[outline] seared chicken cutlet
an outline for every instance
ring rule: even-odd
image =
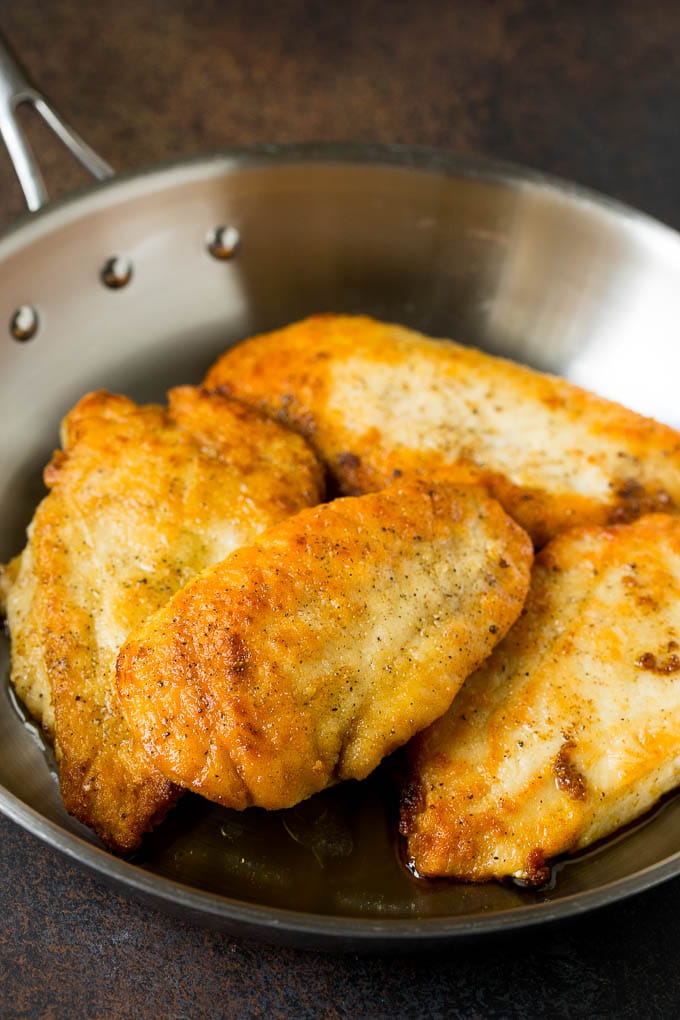
[[[84,397],[65,419],[62,451],[55,454],[44,475],[50,491],[35,513],[25,551],[2,572],[11,638],[11,676],[20,698],[53,738],[60,768],[60,784],[66,809],[95,830],[106,844],[119,851],[131,850],[174,801],[179,791],[156,768],[126,724],[115,690],[115,661],[124,638],[195,574],[251,540],[264,528],[322,498],[320,467],[303,439],[241,404],[185,386],[170,392],[168,410],[155,406],[139,407],[124,397],[99,392]]]
[[[406,836],[408,856],[421,875],[477,880],[515,876],[532,883],[546,879],[545,861],[556,855],[583,848],[638,817],[680,782],[680,519],[654,513],[630,525],[577,529],[559,536],[538,555],[526,607],[519,621],[483,666],[466,683],[447,714],[413,740],[408,750],[408,778],[402,796],[402,832]]]
[[[131,727],[168,780],[230,807],[286,808],[339,780],[366,777],[380,760],[445,711],[466,676],[479,665],[518,616],[528,588],[532,550],[530,539],[481,488],[453,486],[444,480],[403,479],[379,493],[337,500],[285,520],[188,583],[168,604],[133,633],[121,652],[118,664],[118,689]]]
[[[407,329],[362,317],[325,315],[314,317],[269,334],[258,336],[227,351],[208,373],[205,384],[250,402],[305,434],[347,494],[380,489],[395,472],[418,467],[428,472],[443,464],[456,466],[461,480],[477,480],[485,484],[511,515],[529,531],[538,547],[568,525],[632,520],[647,510],[673,510],[680,505],[680,434],[564,381],[448,341],[433,340]]]

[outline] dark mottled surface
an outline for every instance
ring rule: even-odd
[[[120,170],[231,144],[312,138],[393,141],[440,146],[529,164],[603,190],[680,227],[680,74],[680,7],[674,0],[574,2],[555,0],[479,0],[475,3],[391,0],[295,0],[232,2],[213,0],[127,0],[97,5],[75,0],[2,0],[0,22],[47,93],[98,151]],[[0,819],[0,1014],[3,1018],[158,1017],[674,1017],[680,1010],[680,884],[677,880],[634,899],[559,926],[416,957],[384,958],[328,955],[259,946],[171,919],[102,884],[4,819]],[[80,172],[36,129],[53,194],[70,189],[82,180]],[[0,223],[22,211],[19,190],[4,163],[0,167]]]
[[[561,0],[423,0],[351,0],[330,4],[319,0],[144,0],[97,4],[67,0],[4,2],[0,3],[1,23],[50,96],[98,151],[122,169],[231,144],[309,139],[352,139],[432,145],[526,163],[579,181],[633,203],[675,225],[680,225],[677,181],[680,78],[677,73],[680,8],[673,0],[600,0],[596,3],[565,3]],[[0,211],[6,219],[21,208],[18,194],[4,171],[0,181]],[[78,178],[67,163],[58,167],[59,182],[69,188]],[[55,176],[58,162],[50,150],[47,171]]]

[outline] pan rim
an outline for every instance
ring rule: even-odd
[[[627,876],[553,901],[535,902],[497,912],[425,918],[367,918],[295,911],[223,896],[159,875],[115,856],[51,820],[0,784],[0,812],[34,836],[119,889],[133,893],[197,923],[270,942],[292,945],[302,948],[378,951],[441,945],[451,941],[527,929],[590,912],[650,889],[680,874],[680,851]],[[126,172],[102,182],[96,182],[54,200],[35,213],[26,213],[0,232],[0,260],[58,227],[84,217],[110,204],[183,183],[227,175],[238,171],[298,164],[322,165],[345,164],[385,169],[392,168],[493,183],[509,187],[527,186],[560,196],[581,207],[596,207],[604,213],[664,238],[679,251],[680,232],[642,211],[582,185],[514,163],[453,154],[444,150],[402,145],[303,142],[236,147],[188,158],[173,160]]]
[[[596,207],[602,212],[636,225],[641,230],[652,230],[676,245],[680,240],[680,230],[631,205],[588,186],[522,164],[478,156],[461,155],[444,149],[393,143],[330,142],[305,141],[236,146],[183,158],[171,159],[127,170],[101,181],[94,181],[54,199],[35,212],[24,212],[0,230],[0,258],[5,258],[17,242],[24,244],[52,229],[109,205],[117,196],[123,199],[157,191],[160,187],[247,170],[255,170],[300,164],[341,164],[387,169],[401,169],[513,187],[525,186],[568,199],[579,207]]]

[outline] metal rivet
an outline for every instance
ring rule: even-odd
[[[15,312],[10,321],[10,332],[15,339],[22,342],[32,339],[37,332],[39,324],[39,318],[37,312],[33,306],[29,305],[22,305]]]
[[[108,287],[112,289],[118,289],[124,287],[130,282],[133,272],[131,260],[124,256],[112,256],[105,264],[100,275],[102,282]]]
[[[219,260],[226,260],[231,258],[235,255],[240,243],[240,236],[239,232],[235,227],[222,225],[215,228],[208,233],[206,240],[209,253],[215,258]]]

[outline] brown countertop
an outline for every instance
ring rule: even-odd
[[[218,0],[122,0],[114,5],[90,5],[73,0],[0,4],[1,25],[42,88],[94,148],[120,170],[234,145],[307,140],[360,140],[432,146],[524,163],[609,193],[677,226],[680,222],[677,192],[677,111],[680,105],[680,82],[676,73],[680,12],[672,0],[562,4],[555,0],[484,0],[474,3],[439,0],[350,0],[342,5],[313,0],[226,2]],[[79,171],[51,145],[44,161],[55,191],[69,190],[83,179]],[[4,223],[21,210],[21,198],[8,170],[0,176],[0,218]]]
[[[524,163],[604,191],[680,228],[678,111],[680,107],[680,7],[671,0],[571,3],[547,0],[480,0],[476,2],[353,0],[336,4],[319,0],[224,2],[217,0],[118,0],[117,4],[93,5],[71,0],[22,0],[21,4],[0,3],[0,24],[42,88],[94,148],[120,170],[233,145],[310,139],[397,142],[439,147]],[[680,982],[676,962],[680,946],[680,886],[679,880],[568,923],[417,956],[385,957],[322,954],[259,945],[179,921],[114,890],[6,819],[0,817],[0,1016],[5,1017],[306,1017],[675,1016],[680,1008]],[[39,128],[33,132],[53,195],[81,184],[82,173]],[[20,192],[4,160],[0,168],[0,223],[6,224],[23,210]]]

